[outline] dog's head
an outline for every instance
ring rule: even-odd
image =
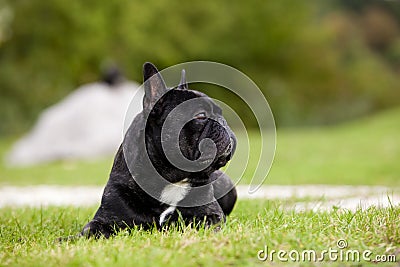
[[[154,65],[147,63],[143,67],[145,95],[143,101],[143,113],[146,118],[145,137],[147,151],[153,164],[159,173],[171,182],[176,182],[186,176],[190,178],[190,174],[209,174],[223,166],[232,158],[236,145],[236,138],[222,115],[222,110],[213,100],[203,93],[188,89],[184,70],[179,86],[170,89],[166,87],[164,80]],[[168,177],[172,170],[173,175]]]

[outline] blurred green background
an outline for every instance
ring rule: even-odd
[[[152,61],[161,69],[177,63],[194,60],[209,60],[228,64],[241,70],[256,82],[265,95],[271,106],[278,126],[299,126],[331,124],[352,119],[400,104],[400,4],[394,1],[347,0],[305,1],[282,0],[278,1],[221,1],[205,0],[196,3],[191,1],[131,0],[99,1],[29,0],[0,0],[0,112],[2,119],[0,126],[0,136],[19,135],[30,128],[42,109],[58,101],[79,85],[99,79],[100,66],[107,60],[115,62],[122,68],[128,78],[141,82],[141,66],[146,61]],[[232,98],[224,99],[227,92],[212,90],[212,96],[221,98],[234,108],[241,109],[242,103]],[[241,114],[243,118],[251,118],[245,109]]]
[[[141,70],[144,61],[151,61],[161,69],[186,61],[205,60],[221,62],[239,69],[256,82],[268,100],[278,125],[278,136],[275,162],[268,179],[269,183],[281,184],[312,183],[341,184],[380,184],[399,187],[400,128],[400,3],[393,1],[352,0],[298,1],[289,0],[269,1],[222,1],[204,0],[200,2],[148,0],[81,1],[49,0],[0,0],[0,112],[2,119],[0,126],[0,155],[2,159],[13,142],[31,127],[43,109],[61,100],[79,85],[99,80],[101,66],[108,62],[114,62],[119,65],[129,79],[142,83]],[[33,183],[62,184],[105,184],[112,161],[111,157],[93,161],[61,161],[49,164],[16,169],[0,164],[0,183],[25,185]],[[203,88],[212,96],[225,102],[237,111],[248,126],[256,128],[249,109],[244,107],[242,101],[225,90],[215,90],[212,86]],[[253,152],[243,177],[234,165],[229,167],[234,178],[242,178],[241,183],[249,183],[257,164],[257,153]],[[252,148],[261,148],[256,132],[249,130]],[[243,133],[237,131],[237,137],[242,138]]]

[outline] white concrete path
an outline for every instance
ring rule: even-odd
[[[237,187],[238,191],[239,199],[253,199],[262,198],[266,199],[293,200],[298,202],[288,201],[288,208],[293,208],[298,211],[301,211],[310,209],[318,211],[330,210],[337,207],[355,211],[358,207],[367,208],[371,206],[387,207],[400,205],[400,198],[399,189],[394,190],[390,188],[381,186],[341,186],[319,185],[300,185],[294,186],[268,185],[262,186],[259,190],[252,194],[248,193],[248,186],[241,185]],[[53,205],[54,206],[63,206],[67,205],[78,206],[86,206],[97,205],[100,203],[103,187],[89,186],[80,186],[76,187],[68,186],[60,186],[40,185],[38,186],[28,186],[24,187],[6,186],[0,187],[0,207],[10,206],[14,207],[19,206],[27,206],[36,207]]]

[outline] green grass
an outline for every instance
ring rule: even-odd
[[[180,231],[173,229],[166,232],[133,230],[130,234],[123,232],[111,239],[89,240],[83,239],[73,242],[56,243],[57,238],[77,233],[92,217],[97,208],[50,207],[41,209],[23,208],[0,208],[0,266],[211,266],[266,266],[279,264],[279,260],[262,262],[257,259],[257,252],[267,246],[271,250],[300,251],[312,249],[318,252],[331,248],[337,250],[337,240],[346,239],[349,250],[373,251],[371,258],[381,254],[395,254],[400,261],[400,206],[382,209],[374,208],[352,212],[339,209],[329,212],[295,212],[290,208],[298,199],[291,199],[284,202],[263,200],[240,200],[226,224],[219,233],[208,230],[197,231],[190,229]],[[337,126],[305,129],[282,129],[278,131],[276,158],[266,184],[349,184],[384,185],[392,187],[400,187],[400,137],[400,109],[383,113],[376,116]],[[112,162],[112,157],[89,162],[78,161],[60,162],[25,168],[9,168],[0,164],[0,185],[56,184],[69,185],[87,184],[92,185],[105,185]],[[257,165],[255,158],[260,147],[260,141],[254,133],[250,133],[251,159],[240,183],[248,183]],[[0,144],[0,156],[4,156],[12,143],[11,139],[1,139]],[[241,171],[236,164],[230,164],[228,171],[232,177],[238,177]],[[335,266],[354,265],[359,263],[327,261]],[[321,265],[313,262],[299,263],[288,261],[293,265]],[[237,154],[239,161],[246,161],[245,155]],[[376,265],[368,262],[359,262],[363,266]],[[242,135],[238,133],[239,141],[244,142]],[[395,263],[386,263],[391,267]],[[262,163],[260,168],[267,168]]]
[[[326,184],[373,185],[400,186],[400,140],[399,136],[400,130],[400,108],[356,121],[334,126],[327,127],[283,129],[277,131],[277,146],[275,159],[269,175],[265,184]],[[251,174],[256,167],[256,160],[250,160],[247,174]],[[256,148],[261,146],[258,139],[254,139],[251,144]],[[249,183],[251,175],[246,175],[241,182]],[[250,156],[257,157],[256,153]],[[261,168],[265,167],[261,164]]]
[[[355,185],[359,184],[374,185],[400,186],[400,164],[398,164],[400,157],[400,108],[368,118],[342,125],[323,128],[308,129],[279,132],[278,138],[277,155],[268,183],[285,184],[346,184]]]
[[[341,125],[328,127],[297,129],[280,129],[277,133],[277,145],[276,156],[270,174],[265,183],[270,184],[344,184],[355,185],[359,184],[372,185],[400,186],[400,140],[399,136],[400,128],[400,109],[396,109],[367,118]],[[66,185],[89,184],[104,185],[107,180],[112,162],[112,157],[90,162],[77,161],[67,162],[60,162],[25,168],[8,168],[1,162],[0,167],[0,184],[26,185],[31,184],[61,184]],[[240,182],[245,184],[250,182],[258,161],[257,152],[261,148],[260,140],[254,132],[250,132],[250,159],[245,172]],[[237,181],[241,176],[242,170],[239,165],[231,164],[228,169],[229,174]],[[3,157],[12,144],[10,139],[2,139],[0,143],[0,157]],[[238,162],[247,162],[245,155],[236,154]],[[246,141],[242,133],[237,133],[238,139],[243,145]],[[267,168],[266,164],[261,163],[259,168]]]
[[[38,209],[23,208],[19,209],[0,209],[0,266],[207,266],[269,266],[271,261],[262,262],[257,259],[257,252],[267,246],[269,250],[305,250],[312,249],[318,252],[328,248],[337,249],[337,240],[345,239],[348,244],[347,250],[372,250],[374,257],[379,254],[397,254],[398,261],[400,257],[400,207],[381,209],[372,208],[363,211],[349,212],[338,210],[331,212],[306,212],[298,213],[281,207],[288,204],[274,201],[245,201],[241,200],[221,231],[216,233],[210,230],[197,230],[188,229],[181,231],[173,229],[166,232],[133,230],[130,234],[123,232],[111,239],[89,240],[83,239],[73,242],[58,243],[54,240],[59,237],[77,233],[94,213],[96,207],[88,208],[54,207]],[[353,263],[326,261],[337,266],[349,265]],[[373,264],[361,262],[362,266]],[[306,261],[305,265],[315,265]],[[275,259],[274,264],[280,263]]]
[[[113,158],[106,158],[89,161],[59,161],[51,163],[27,167],[7,167],[4,162],[0,162],[0,185],[20,185],[43,184],[74,185],[104,185],[107,181],[112,164]],[[0,157],[4,158],[12,143],[12,140],[8,139],[0,139]]]

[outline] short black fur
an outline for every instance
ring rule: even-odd
[[[102,197],[101,204],[94,217],[83,229],[80,235],[97,237],[101,236],[108,237],[118,230],[138,226],[146,229],[154,226],[161,229],[164,225],[178,220],[178,215],[182,217],[187,224],[197,221],[205,221],[207,226],[224,222],[226,217],[233,209],[237,196],[236,191],[230,178],[218,169],[227,163],[233,155],[236,145],[236,139],[222,115],[221,110],[212,100],[202,93],[188,89],[183,71],[181,83],[177,88],[168,89],[156,67],[150,63],[146,63],[143,68],[145,96],[143,100],[143,112],[137,115],[130,126],[115,157],[110,176]],[[169,162],[162,147],[161,140],[161,130],[168,114],[180,104],[192,99],[200,99],[199,106],[193,109],[194,114],[193,119],[185,124],[179,134],[179,145],[181,153],[188,159],[194,161],[200,157],[199,144],[203,138],[211,139],[216,145],[216,157],[204,170],[192,172],[179,169]],[[193,188],[201,188],[201,190],[189,190],[184,198],[175,203],[176,207],[171,213],[165,213],[172,203],[161,202],[160,198],[169,183],[184,183]],[[185,202],[191,204],[199,202],[199,206],[193,205],[185,205]],[[150,188],[151,194],[147,193]],[[166,218],[162,221],[164,214]]]

